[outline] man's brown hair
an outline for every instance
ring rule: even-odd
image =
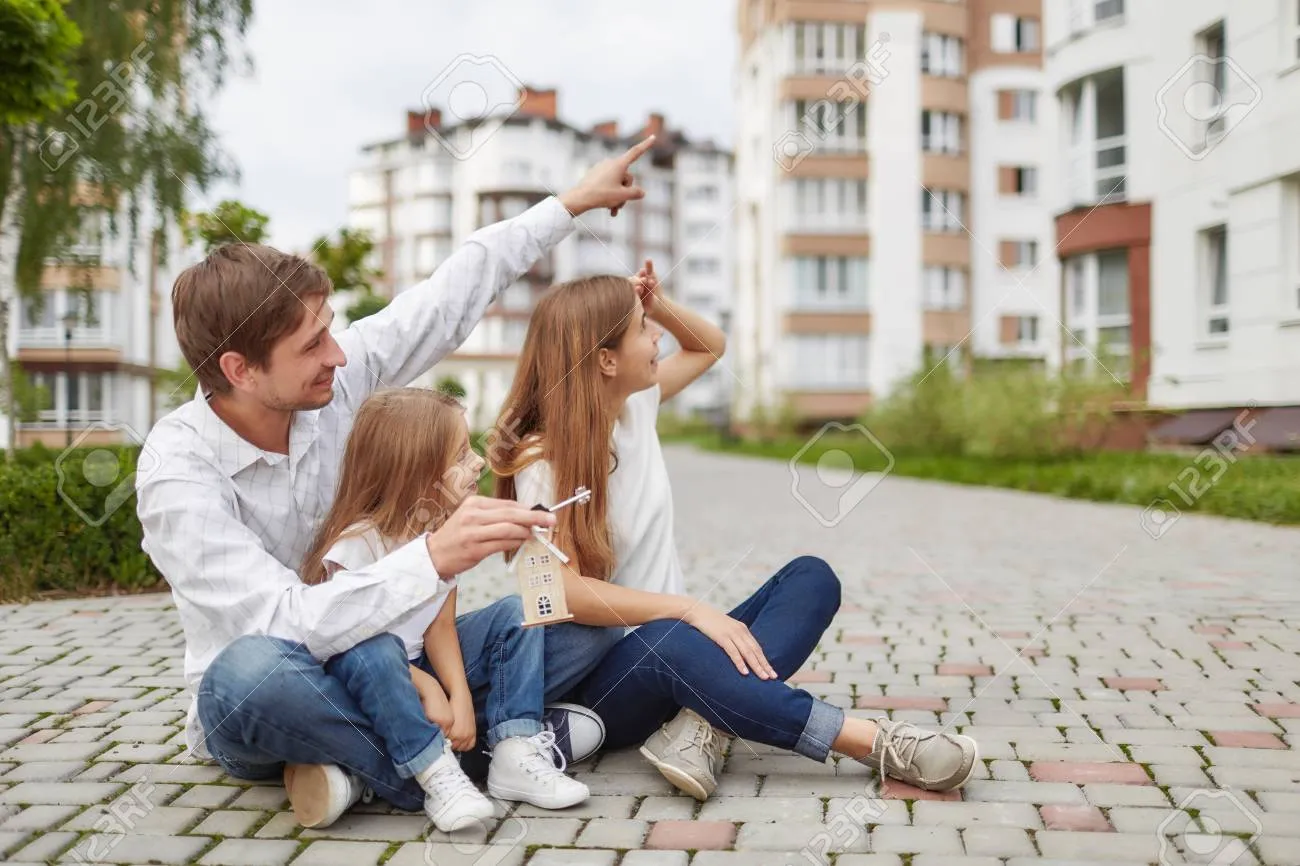
[[[177,279],[172,290],[174,326],[180,349],[206,394],[226,394],[232,387],[219,365],[220,356],[228,350],[242,355],[251,365],[266,368],[273,348],[280,340],[297,329],[307,311],[303,302],[329,295],[333,285],[323,270],[305,259],[261,245],[236,243],[215,248],[204,260],[186,269]]]

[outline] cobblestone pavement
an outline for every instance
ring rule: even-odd
[[[454,839],[430,830],[424,817],[364,805],[325,832],[302,831],[294,824],[281,787],[233,781],[212,765],[183,761],[182,636],[166,595],[0,607],[0,858],[16,862],[264,864],[616,864],[839,864],[1217,863],[1300,864],[1300,676],[1299,531],[1190,515],[1155,526],[1139,510],[895,478],[866,478],[832,488],[811,468],[794,479],[786,464],[670,450],[681,545],[693,593],[720,607],[736,602],[792,556],[812,552],[829,559],[845,583],[842,610],[796,684],[861,716],[889,714],[930,726],[951,725],[979,739],[983,761],[960,795],[935,796],[885,782],[848,759],[821,764],[746,741],[733,741],[718,793],[704,805],[676,793],[631,750],[606,754],[575,769],[594,792],[588,804],[556,814],[523,807],[501,813],[487,837]],[[508,590],[496,570],[486,567],[461,582],[473,604]]]

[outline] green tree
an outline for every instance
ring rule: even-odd
[[[373,294],[373,282],[381,276],[382,272],[369,266],[366,261],[374,249],[374,242],[368,231],[344,228],[338,232],[337,239],[332,240],[327,236],[319,237],[313,245],[315,262],[324,270],[331,280],[336,291],[358,291],[363,294]]]
[[[0,108],[0,301],[38,292],[46,261],[59,258],[77,240],[84,225],[107,218],[111,234],[137,239],[141,212],[152,212],[156,228],[177,222],[187,195],[233,173],[206,118],[207,95],[220,88],[231,59],[231,47],[241,42],[251,17],[253,0],[68,0],[4,0],[0,5],[1,94],[18,101]],[[25,56],[38,58],[34,64],[11,59],[10,38]],[[68,81],[81,101],[62,111]],[[17,76],[25,67],[47,82],[43,87]],[[72,30],[55,11],[59,6]]]
[[[205,253],[225,244],[241,242],[251,244],[263,244],[268,236],[269,216],[236,200],[223,200],[211,211],[193,214],[186,222],[186,237],[189,242],[199,241],[203,243]]]
[[[436,390],[456,399],[463,400],[467,395],[467,391],[458,379],[453,376],[445,376],[437,382]]]
[[[369,290],[359,296],[346,308],[345,313],[349,324],[358,321],[383,310],[388,305],[388,300],[377,295]]]

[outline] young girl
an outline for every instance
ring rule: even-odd
[[[822,763],[832,749],[909,783],[938,791],[962,786],[973,771],[977,749],[970,737],[924,731],[907,722],[846,717],[843,711],[783,682],[804,664],[839,607],[840,584],[827,563],[813,557],[796,558],[729,614],[687,596],[674,539],[671,489],[656,432],[657,408],[705,372],[724,351],[725,336],[715,325],[664,297],[649,261],[636,278],[594,277],[554,286],[539,303],[531,320],[499,428],[517,431],[516,443],[488,455],[498,476],[498,495],[525,503],[556,501],[557,492],[585,485],[593,495],[587,507],[559,512],[555,536],[559,546],[573,558],[578,574],[566,574],[567,604],[578,623],[632,627],[579,686],[577,701],[603,715],[611,748],[645,741],[641,751],[674,786],[702,800],[714,790],[726,743],[717,731],[792,750]],[[659,343],[665,327],[682,349],[659,363]]]
[[[392,628],[391,636],[409,660],[413,687],[398,694],[359,696],[374,688],[359,671],[346,684],[363,708],[380,707],[370,718],[401,774],[414,777],[426,792],[426,810],[440,830],[449,831],[493,816],[493,807],[465,775],[452,751],[468,751],[477,740],[476,704],[483,708],[490,759],[488,792],[501,799],[526,801],[543,808],[564,808],[585,800],[589,789],[554,766],[555,734],[542,728],[544,630],[523,628],[521,600],[515,595],[456,619],[454,579],[440,582],[439,596]],[[302,578],[310,584],[325,580],[337,569],[361,569],[424,533],[436,529],[466,497],[476,492],[483,461],[471,449],[462,407],[447,395],[421,388],[399,388],[377,391],[359,409],[345,449],[336,499],[304,561]]]

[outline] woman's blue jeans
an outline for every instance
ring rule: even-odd
[[[576,701],[601,715],[607,730],[605,749],[638,744],[683,707],[693,709],[718,729],[749,740],[797,752],[818,761],[824,761],[844,722],[843,711],[783,682],[804,664],[837,613],[841,597],[840,583],[830,566],[819,558],[806,556],[793,560],[729,614],[747,625],[779,678],[771,681],[740,673],[725,651],[703,633],[679,620],[652,620],[621,639],[579,687]]]

